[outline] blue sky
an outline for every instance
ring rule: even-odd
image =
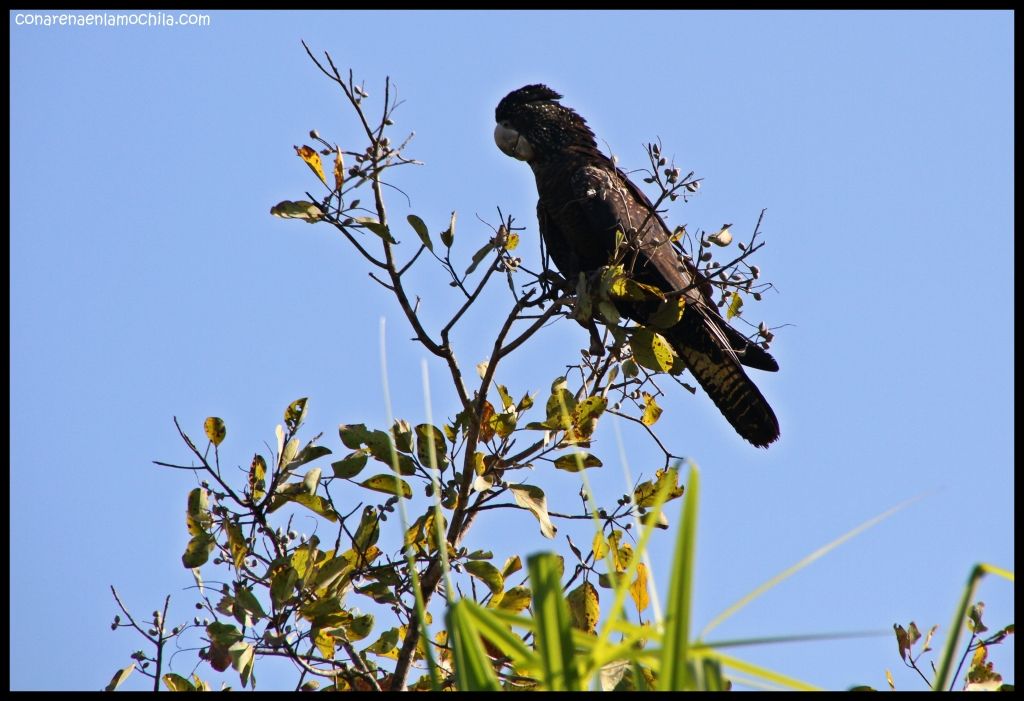
[[[151,460],[187,461],[172,415],[198,440],[206,415],[223,416],[229,431],[221,457],[243,467],[265,445],[291,399],[310,396],[308,431],[338,453],[337,423],[386,424],[376,338],[384,316],[395,415],[422,422],[421,358],[395,303],[370,278],[350,247],[329,229],[270,217],[269,207],[317,185],[293,151],[312,127],[346,147],[358,143],[358,125],[300,46],[301,39],[364,79],[373,99],[389,74],[405,101],[396,116],[395,137],[417,132],[408,153],[427,165],[398,171],[389,207],[397,220],[414,211],[437,233],[458,210],[457,252],[467,258],[486,240],[498,206],[525,225],[523,255],[536,257],[535,187],[527,167],[500,154],[492,140],[494,106],[510,89],[541,81],[563,93],[627,169],[645,165],[642,144],[659,136],[680,167],[705,179],[698,197],[671,212],[670,221],[710,230],[728,221],[744,236],[767,207],[760,267],[779,290],[749,312],[781,328],[772,349],[782,371],[753,375],[781,418],[782,441],[765,452],[736,437],[706,396],[680,392],[666,400],[660,434],[701,467],[702,489],[695,617],[697,629],[760,583],[863,521],[914,495],[927,496],[761,597],[714,632],[716,638],[890,629],[894,621],[947,630],[970,567],[983,561],[1013,570],[1013,164],[1012,14],[966,12],[349,12],[327,13],[214,12],[210,27],[48,28],[11,24],[11,537],[11,688],[97,689],[140,644],[127,632],[112,633],[111,583],[141,615],[171,594],[176,620],[191,620],[191,575],[180,565],[189,475],[154,467]],[[902,668],[892,636],[747,649],[742,657],[829,688],[885,684],[884,669],[892,669],[899,689],[922,688],[913,671]],[[575,324],[564,320],[503,366],[498,379],[518,393],[545,390],[588,339]],[[498,559],[547,547],[530,516],[501,509],[478,522],[467,545],[493,549]],[[499,287],[453,341],[467,369],[485,357],[504,298]],[[410,277],[428,327],[436,329],[459,303],[436,269],[423,264]],[[1012,585],[991,578],[979,589],[990,628],[1013,622]],[[624,488],[610,424],[594,447],[606,456],[596,489],[613,500]],[[653,473],[659,457],[629,426],[623,428],[633,475]],[[559,503],[570,505],[578,478],[562,472],[532,477]],[[435,416],[455,413],[439,364],[431,363]],[[289,669],[257,666],[260,688],[288,688]],[[1012,645],[992,652],[998,669],[1013,680]],[[663,535],[654,544],[655,563],[668,559],[673,538]],[[191,674],[192,652],[174,658],[174,672]]]

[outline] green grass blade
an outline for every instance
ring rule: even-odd
[[[967,619],[967,612],[980,579],[986,574],[994,574],[1013,582],[1014,578],[1013,573],[1001,568],[982,563],[975,566],[972,570],[964,590],[943,649],[937,673],[933,683],[933,690],[941,691],[949,688],[953,681],[950,676],[953,672],[953,667],[961,635]]]
[[[765,592],[825,555],[852,538],[872,527],[918,500],[926,495],[918,495],[899,504],[859,525],[843,535],[808,555],[795,564],[762,584],[728,608],[711,621],[700,633],[699,638],[703,639],[710,631]]]
[[[697,507],[699,492],[699,475],[696,465],[691,465],[684,498],[683,510],[674,558],[665,621],[665,626],[658,682],[660,691],[684,690],[690,688],[688,646],[693,584],[696,539]]]
[[[510,658],[518,674],[526,674],[537,671],[541,668],[537,654],[525,644],[521,637],[517,635],[496,615],[494,610],[485,608],[470,600],[465,600],[464,610],[473,627],[477,631]]]
[[[490,660],[472,624],[471,618],[467,613],[467,600],[460,600],[449,606],[446,616],[446,621],[452,646],[457,688],[461,691],[499,691],[501,686],[491,666]]]
[[[569,609],[561,587],[559,569],[556,557],[550,553],[538,553],[528,558],[529,579],[533,595],[533,615],[535,624],[536,648],[540,658],[543,684],[547,690],[580,690],[579,677],[575,663]]]
[[[706,659],[711,659],[716,661],[722,666],[738,670],[760,680],[782,687],[795,690],[810,691],[820,691],[820,688],[810,684],[756,665],[738,659],[713,650],[704,650],[700,656]]]

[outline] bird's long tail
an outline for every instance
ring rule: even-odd
[[[757,387],[745,373],[735,355],[722,349],[721,344],[715,341],[707,327],[685,330],[681,325],[667,331],[666,336],[698,382],[739,435],[757,447],[766,447],[780,437],[779,423],[772,409]],[[693,331],[703,337],[703,343],[694,344]]]

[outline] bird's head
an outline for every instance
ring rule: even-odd
[[[495,117],[497,123],[494,134],[495,141],[500,150],[507,155],[532,164],[539,163],[553,156],[564,155],[566,149],[573,146],[596,149],[594,135],[583,118],[570,108],[559,103],[561,95],[545,85],[535,84],[515,90],[502,99],[496,108]]]

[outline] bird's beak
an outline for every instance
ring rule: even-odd
[[[511,157],[525,161],[530,161],[534,155],[532,147],[528,141],[515,130],[500,123],[495,126],[494,137],[495,143],[502,152]]]

